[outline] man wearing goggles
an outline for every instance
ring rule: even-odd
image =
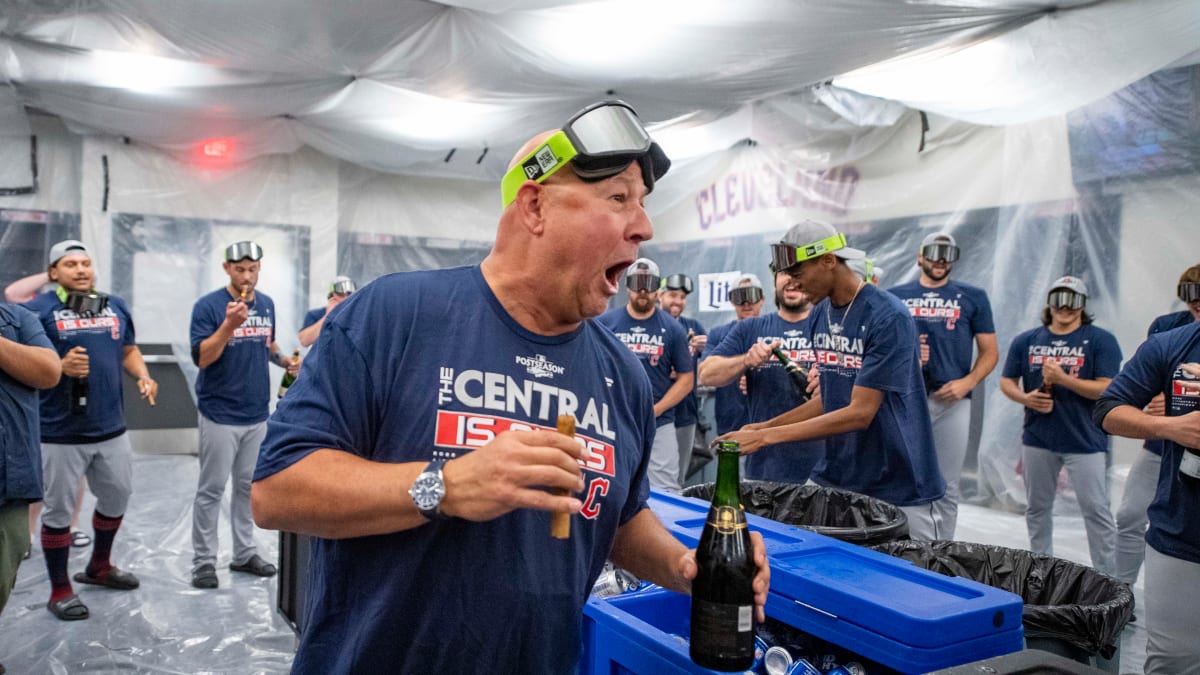
[[[786,274],[815,307],[809,317],[814,355],[819,374],[820,395],[789,411],[725,436],[740,443],[744,453],[753,453],[766,446],[791,441],[825,440],[824,460],[811,478],[819,484],[853,490],[892,503],[906,512],[913,539],[938,539],[937,524],[931,503],[944,496],[944,485],[937,463],[921,377],[915,327],[906,308],[895,297],[870,284],[848,267],[846,261],[866,257],[861,250],[848,247],[845,236],[828,224],[808,219],[790,228],[780,242],[771,246],[773,272]],[[748,366],[766,362],[763,345],[752,363],[749,352],[744,357]]]
[[[681,450],[674,427],[679,405],[694,388],[694,359],[689,349],[686,330],[678,320],[656,308],[661,281],[657,264],[646,258],[640,258],[629,267],[626,278],[628,301],[627,306],[614,308],[597,317],[597,322],[606,327],[637,356],[650,381],[654,407],[656,432],[647,472],[652,488],[678,492],[681,486],[681,475],[686,466],[681,467]]]
[[[331,310],[347,298],[358,288],[355,283],[349,276],[338,276],[331,282],[327,296],[327,305],[311,309],[305,315],[302,326],[298,336],[301,346],[309,347],[317,340],[326,317]]]
[[[308,355],[302,375],[273,414],[252,489],[256,518],[261,526],[321,536],[312,556],[315,583],[307,596],[306,623],[292,668],[299,672],[474,672],[484,657],[490,670],[506,673],[568,672],[577,664],[583,605],[607,558],[637,576],[685,593],[696,573],[692,552],[669,533],[646,506],[656,400],[630,346],[645,354],[658,346],[650,338],[626,346],[595,318],[605,311],[653,230],[644,208],[648,185],[637,157],[628,157],[609,178],[597,178],[576,158],[544,180],[525,179],[522,163],[559,131],[539,133],[516,152],[512,166],[523,172],[514,197],[501,212],[493,248],[478,266],[387,275],[353,293],[327,317],[318,348]],[[760,620],[769,585],[763,539],[754,533],[757,614]],[[628,283],[644,296],[659,290],[657,271],[642,268]],[[552,513],[571,515],[568,541],[551,538],[548,523]],[[677,336],[681,361],[687,357],[683,328],[667,317],[662,325]],[[555,432],[560,415],[573,417],[578,437]],[[503,579],[476,570],[479,559],[503,566]],[[468,650],[447,634],[472,636]],[[655,180],[667,163],[653,162]],[[679,457],[672,433],[670,454]]]
[[[713,346],[718,346],[740,321],[759,316],[764,302],[762,284],[756,275],[746,272],[739,279],[736,286],[729,291],[729,300],[734,307],[735,319],[728,323],[715,327],[710,335]],[[721,435],[738,428],[749,422],[748,415],[748,403],[743,376],[740,380],[714,388],[714,412],[717,434]],[[703,370],[703,363],[711,357],[711,348],[705,355],[699,370]]]
[[[1091,324],[1093,318],[1084,311],[1088,294],[1086,283],[1074,276],[1063,276],[1051,285],[1040,327],[1022,333],[1013,340],[1003,368],[1000,386],[1002,393],[1025,408],[1022,442],[1022,462],[1027,500],[1026,520],[1031,552],[1052,556],[1052,511],[1061,469],[1065,466],[1077,496],[1086,529],[1092,566],[1103,574],[1114,574],[1116,529],[1109,502],[1106,474],[1109,442],[1106,434],[1092,421],[1092,406],[1118,371],[1123,356],[1114,335]]]
[[[250,484],[259,449],[265,433],[270,401],[268,361],[295,375],[299,369],[299,359],[283,356],[275,339],[275,310],[272,298],[256,289],[263,251],[255,241],[240,241],[225,247],[223,268],[230,280],[227,285],[200,298],[193,307],[190,330],[192,360],[200,368],[196,383],[200,440],[199,455],[200,471],[193,509],[192,541],[194,550],[191,585],[200,589],[214,589],[219,585],[216,569],[219,547],[218,531],[220,507],[226,483],[232,478],[233,491],[230,512],[233,547],[232,571],[264,577],[275,575],[275,567],[257,554],[250,505]]]
[[[111,550],[132,493],[132,451],[124,420],[123,372],[135,378],[140,396],[154,406],[158,384],[152,379],[136,341],[131,312],[120,297],[95,292],[96,276],[88,248],[81,241],[69,240],[56,243],[49,251],[47,275],[58,286],[36,297],[23,305],[39,317],[44,331],[60,355],[63,376],[56,386],[42,393],[40,411],[44,488],[41,541],[51,588],[47,609],[59,620],[79,620],[89,618],[89,610],[74,592],[71,581],[122,590],[135,590],[140,584],[136,576],[111,564]],[[68,566],[72,536],[70,530],[80,484],[84,477],[97,502],[92,521],[94,530],[92,555],[84,571],[69,577]]]
[[[659,294],[659,306],[682,324],[687,333],[689,350],[693,359],[693,373],[698,358],[702,354],[708,339],[706,330],[700,321],[682,315],[686,307],[686,298],[694,290],[691,277],[677,272],[662,279]],[[675,431],[679,447],[680,484],[684,484],[691,472],[691,458],[699,418],[700,404],[694,383],[693,388],[675,409]]]
[[[940,232],[925,236],[917,256],[920,275],[916,281],[893,287],[889,291],[903,302],[915,321],[919,335],[921,362],[939,467],[946,484],[946,496],[933,505],[940,520],[939,536],[947,540],[955,536],[962,469],[967,451],[971,419],[971,393],[994,369],[998,362],[999,353],[990,301],[984,289],[949,278],[960,252],[954,237],[948,233]]]
[[[702,384],[735,390],[746,402],[746,416],[735,426],[719,430],[722,434],[742,428],[752,428],[800,406],[807,399],[799,396],[781,362],[773,356],[773,349],[778,348],[802,369],[809,370],[815,361],[809,318],[812,306],[790,273],[780,271],[775,274],[775,301],[778,311],[766,316],[757,316],[763,302],[762,285],[754,275],[744,275],[738,286],[729,293],[740,318],[744,307],[752,307],[756,318],[747,318],[730,325],[723,336],[712,339],[717,346],[701,363],[700,372]],[[764,447],[745,458],[744,470],[745,478],[803,483],[808,480],[815,464],[824,455],[825,443],[823,438],[779,443]],[[807,395],[814,395],[818,386],[816,379],[810,379]]]
[[[1126,478],[1124,492],[1116,514],[1117,539],[1116,548],[1116,577],[1131,585],[1136,582],[1145,554],[1145,536],[1148,522],[1147,511],[1156,493],[1165,441],[1158,439],[1146,439],[1143,451],[1133,463]],[[1149,327],[1147,337],[1200,322],[1200,264],[1189,268],[1180,276],[1176,289],[1177,298],[1186,305],[1187,309],[1157,317]],[[1145,407],[1145,413],[1152,416],[1162,416],[1166,414],[1165,394],[1160,390]]]

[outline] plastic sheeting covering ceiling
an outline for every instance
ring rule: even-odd
[[[685,0],[571,2],[564,0],[448,0],[444,2],[368,0],[332,3],[315,0],[0,0],[0,133],[20,133],[26,106],[58,115],[76,132],[113,134],[177,152],[191,152],[203,139],[221,138],[235,160],[293,151],[305,144],[341,159],[388,172],[495,179],[532,129],[557,127],[572,111],[607,95],[631,100],[676,161],[719,151],[755,134],[754,116],[801,127],[812,120],[796,100],[820,102],[857,125],[888,126],[907,106],[978,124],[1004,125],[1065,113],[1170,65],[1194,61],[1200,44],[1200,2],[1190,0]]]

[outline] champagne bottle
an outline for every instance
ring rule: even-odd
[[[73,378],[71,385],[70,399],[71,405],[71,412],[75,415],[84,415],[87,411],[89,395],[89,382],[87,376]]]
[[[753,665],[755,646],[753,581],[756,571],[750,534],[739,494],[739,447],[736,442],[722,441],[717,443],[718,471],[712,502],[696,553],[698,573],[692,584],[690,657],[696,664],[705,668],[726,671],[745,671]]]
[[[781,363],[791,379],[795,392],[801,402],[807,401],[809,397],[807,392],[808,382],[807,375],[799,365],[789,359],[779,347],[774,347],[772,352],[776,359]]]
[[[281,379],[277,397],[282,398],[285,394],[287,390],[296,380],[296,376],[289,372],[285,372]],[[300,349],[298,348],[293,351],[293,359],[298,359],[300,355]]]

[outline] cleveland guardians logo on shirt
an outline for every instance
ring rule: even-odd
[[[929,322],[945,321],[946,330],[954,330],[957,322],[961,316],[961,308],[960,303],[961,293],[956,294],[954,298],[944,298],[936,291],[925,292],[920,298],[909,298],[901,300],[908,308],[914,319]]]
[[[57,331],[61,339],[66,339],[72,335],[93,334],[108,332],[113,340],[119,340],[121,336],[121,320],[112,307],[105,307],[98,315],[90,317],[80,317],[78,313],[70,309],[60,309],[53,312]]]
[[[572,415],[576,420],[576,442],[583,446],[584,452],[579,462],[588,478],[581,515],[589,519],[596,519],[615,473],[615,448],[616,434],[611,427],[609,403],[591,398],[582,398],[574,392],[534,379],[515,379],[508,374],[469,369],[458,371],[451,367],[441,367],[438,372],[438,409],[433,444],[447,450],[436,454],[447,458],[457,457],[459,448],[469,450],[483,446],[507,430],[555,430],[558,415]],[[465,409],[440,409],[448,404]]]

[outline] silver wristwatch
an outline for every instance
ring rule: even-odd
[[[422,515],[430,520],[444,519],[446,516],[439,512],[438,508],[446,493],[442,469],[446,460],[432,460],[417,477],[408,492],[414,503]]]

